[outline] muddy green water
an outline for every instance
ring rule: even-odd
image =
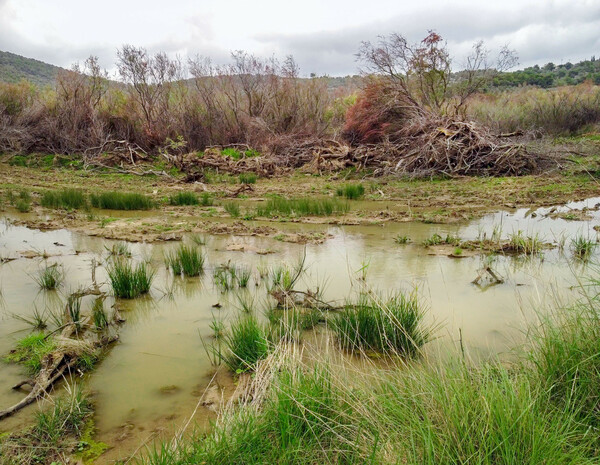
[[[524,341],[523,332],[540,312],[579,297],[573,287],[588,274],[587,267],[572,258],[569,248],[571,238],[581,234],[596,239],[594,227],[600,223],[597,211],[590,221],[571,222],[543,217],[551,209],[539,209],[534,216],[529,211],[501,212],[468,223],[456,225],[429,225],[417,223],[338,227],[293,224],[277,226],[297,230],[321,230],[333,236],[320,245],[297,245],[259,237],[206,236],[207,269],[203,277],[189,279],[173,278],[163,266],[163,254],[178,243],[128,244],[135,260],[150,259],[157,271],[150,296],[130,301],[106,299],[107,308],[116,305],[126,320],[120,331],[120,340],[91,374],[84,378],[85,385],[95,394],[97,437],[113,447],[100,462],[109,462],[130,453],[139,445],[161,431],[168,433],[186,421],[210,379],[213,370],[201,340],[211,336],[210,324],[215,318],[227,322],[239,312],[234,291],[224,294],[213,284],[212,268],[226,262],[252,267],[253,275],[248,292],[255,295],[258,312],[266,303],[266,289],[260,282],[257,269],[286,263],[293,265],[305,249],[307,269],[299,288],[325,287],[325,299],[342,301],[362,290],[359,269],[368,263],[366,285],[385,293],[416,288],[427,311],[427,319],[438,326],[437,339],[426,347],[430,356],[442,356],[455,350],[461,334],[469,354],[476,359],[495,355],[508,356],[509,351]],[[96,280],[109,292],[104,266],[107,250],[114,242],[61,230],[42,232],[10,225],[11,213],[0,221],[0,258],[17,258],[0,266],[0,354],[6,354],[28,331],[27,325],[13,315],[30,315],[34,309],[61,308],[68,291],[91,284],[91,264],[93,260],[101,264],[96,270]],[[498,257],[494,268],[505,278],[504,284],[483,288],[471,284],[482,264],[482,257],[451,258],[433,255],[419,243],[433,234],[457,234],[463,239],[473,239],[500,226],[506,235],[518,230],[539,235],[550,243],[566,236],[566,250],[546,250],[541,258]],[[11,386],[26,376],[21,367],[0,362],[0,409],[16,403],[24,394],[10,390]],[[40,291],[33,277],[43,265],[60,263],[66,271],[66,281],[61,291]],[[26,424],[39,406],[34,405],[0,423],[0,431],[8,431]],[[563,210],[594,207],[600,200],[596,198],[566,206]],[[215,414],[201,406],[195,417],[201,424]],[[398,235],[408,235],[414,243],[399,246],[393,239]],[[26,252],[46,252],[50,257],[25,258]],[[226,250],[241,243],[246,247],[246,252]],[[84,299],[82,309],[88,310],[92,300]],[[251,250],[270,250],[270,255],[260,255]],[[223,304],[221,309],[212,308],[215,303]]]

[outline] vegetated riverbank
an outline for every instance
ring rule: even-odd
[[[113,447],[100,461],[123,457],[132,452],[149,437],[156,438],[155,426],[168,424],[179,409],[170,403],[187,396],[191,411],[198,401],[200,411],[191,424],[206,422],[206,404],[217,408],[234,390],[224,391],[222,378],[217,389],[204,393],[210,378],[200,383],[209,369],[199,361],[211,357],[234,377],[245,371],[238,381],[241,390],[257,400],[261,391],[254,387],[245,390],[256,361],[270,359],[284,363],[276,354],[291,350],[303,356],[298,366],[314,367],[321,354],[331,354],[336,359],[326,361],[341,378],[344,366],[364,378],[388,363],[390,349],[404,356],[417,355],[413,363],[419,363],[421,350],[429,351],[427,324],[432,311],[424,309],[423,300],[415,300],[410,293],[397,296],[399,287],[410,289],[418,277],[431,276],[430,289],[437,290],[430,303],[437,316],[450,304],[458,303],[469,323],[459,323],[465,335],[465,351],[470,353],[474,336],[485,346],[493,341],[499,345],[485,353],[495,354],[506,346],[503,326],[517,324],[508,313],[521,315],[510,289],[519,285],[522,293],[540,284],[529,285],[526,277],[542,266],[564,267],[572,261],[570,252],[555,250],[542,251],[533,231],[523,224],[526,234],[511,233],[510,215],[503,214],[505,233],[512,243],[526,245],[514,251],[523,258],[498,257],[494,267],[515,284],[495,287],[484,293],[470,283],[481,266],[477,258],[458,260],[428,255],[438,241],[453,245],[456,237],[464,237],[461,243],[474,241],[486,231],[491,244],[499,233],[487,223],[459,229],[461,225],[399,224],[387,228],[357,227],[356,238],[335,236],[323,244],[309,244],[307,264],[315,269],[316,279],[295,278],[299,267],[293,259],[304,247],[259,237],[241,238],[186,235],[183,250],[179,244],[121,244],[81,235],[76,242],[66,230],[41,233],[8,224],[1,237],[15,260],[2,265],[2,281],[9,310],[26,312],[44,301],[35,299],[23,308],[23,295],[34,295],[41,282],[51,284],[55,279],[27,279],[27,272],[39,278],[35,265],[56,263],[66,270],[84,270],[79,273],[67,273],[63,289],[89,284],[89,261],[96,259],[98,283],[107,294],[107,309],[113,304],[128,321],[122,326],[123,341],[90,375],[92,389],[97,390],[97,424],[104,434],[98,438]],[[157,272],[149,297],[116,300],[113,294],[131,295],[134,287],[123,284],[147,281],[135,278],[137,266],[141,261]],[[396,294],[397,299],[373,301],[356,298],[355,291],[367,291],[371,285]],[[582,223],[548,218],[543,223],[569,228],[569,237],[578,237]],[[170,415],[160,423],[154,421],[153,409],[158,396]],[[312,327],[329,343],[317,345],[306,328]],[[26,258],[23,248],[39,251],[35,258]],[[119,267],[119,273],[110,263],[124,263],[131,263],[131,268]],[[242,254],[230,244],[244,246],[252,253]],[[196,278],[177,276],[183,274],[195,275],[201,267],[205,272]],[[409,237],[413,243],[405,245],[398,237]],[[274,252],[262,257],[257,251],[270,249]],[[540,217],[526,219],[529,225],[537,224]],[[182,372],[190,372],[191,382],[182,379]],[[362,243],[373,242],[371,249],[361,249]],[[183,350],[172,350],[190,338]],[[441,276],[433,279],[432,270],[441,270]],[[117,279],[117,288],[112,287],[111,272]],[[280,340],[294,345],[277,348]],[[495,302],[500,304],[498,311],[489,313]],[[448,334],[457,335],[456,328],[447,327]],[[140,428],[142,438],[129,433]],[[56,291],[43,290],[42,295],[48,297]],[[205,346],[199,342],[197,331],[201,331]],[[262,308],[265,297],[273,304]],[[401,365],[402,359],[395,356],[390,359]],[[403,337],[405,328],[410,330],[410,338]],[[202,251],[202,255],[190,254],[189,250]],[[81,312],[93,309],[84,303]],[[339,271],[348,268],[349,278]],[[524,268],[516,278],[514,269]],[[446,309],[455,319],[456,310]],[[155,332],[147,332],[149,326],[156,326]],[[471,321],[486,320],[470,327]],[[345,252],[338,247],[347,241]],[[488,309],[483,315],[478,306]],[[591,221],[583,223],[591,230]],[[393,321],[402,321],[401,329]],[[139,333],[141,341],[131,337]],[[158,367],[161,357],[167,361]]]
[[[477,386],[460,395],[464,396],[464,417],[480,418],[483,407],[476,406],[475,399],[481,397],[497,408],[503,402],[514,411],[535,404],[525,415],[547,418],[550,430],[535,422],[528,426],[554,439],[552,428],[562,421],[570,426],[571,417],[554,417],[540,399],[543,391],[517,365],[481,367],[474,364],[418,368],[400,382],[386,379],[377,360],[387,360],[391,342],[396,355],[418,355],[410,365],[419,365],[419,352],[410,341],[426,342],[429,336],[419,330],[419,313],[410,312],[411,305],[391,305],[387,302],[330,305],[317,289],[295,289],[293,267],[274,268],[255,279],[253,270],[227,260],[209,265],[213,283],[218,292],[243,291],[251,278],[264,287],[281,311],[268,314],[269,326],[249,317],[226,323],[216,320],[211,329],[224,338],[223,350],[207,352],[236,372],[261,371],[264,385],[241,386],[242,413],[233,412],[233,420],[220,419],[214,431],[217,436],[224,426],[234,443],[226,445],[210,440],[192,446],[197,452],[181,451],[182,442],[152,460],[228,463],[236,457],[213,458],[224,447],[241,460],[262,460],[255,456],[247,457],[235,447],[239,428],[249,426],[268,438],[282,437],[268,446],[257,437],[241,437],[275,461],[301,462],[300,454],[314,454],[313,461],[367,461],[387,463],[398,450],[409,461],[419,462],[424,456],[387,436],[387,430],[417,427],[403,416],[411,409],[425,412],[421,417],[432,421],[427,436],[463,434],[450,414],[429,404],[387,405],[392,412],[372,408],[380,417],[390,416],[389,425],[362,411],[368,406],[383,404],[386,396],[412,398],[412,391],[434,392],[438,403],[447,393],[444,386],[454,386],[457,393],[464,382]],[[583,208],[535,210],[534,206],[560,204],[597,195],[596,156],[591,155],[570,165],[572,169],[535,177],[426,179],[369,178],[350,171],[325,175],[290,172],[286,177],[266,178],[213,173],[211,183],[177,183],[178,176],[141,176],[56,165],[43,166],[43,157],[31,157],[31,166],[1,164],[3,205],[13,224],[53,230],[67,229],[101,237],[143,242],[186,240],[186,247],[201,247],[207,239],[194,233],[265,237],[284,242],[318,244],[333,237],[324,225],[370,225],[404,223],[460,223],[502,208],[528,207],[533,215],[572,221],[594,219],[598,206],[590,204]],[[566,244],[567,238],[554,237],[551,245],[533,233],[506,229],[502,238],[494,232],[463,238],[440,230],[419,238],[403,234],[387,238],[386,249],[415,241],[410,247],[422,255],[439,254],[467,258],[476,252],[540,256],[547,247],[570,248],[583,263],[595,245],[589,225],[587,235],[582,231],[570,239],[579,245]],[[306,329],[323,322],[338,333],[327,353],[338,353],[339,344],[368,362],[369,369],[348,367],[338,360],[321,360],[309,345],[290,345]],[[174,275],[200,273],[206,256],[187,251],[169,250],[168,267]],[[251,251],[253,256],[274,253],[273,245],[227,244],[224,251]],[[458,456],[436,457],[437,449],[452,449],[445,442],[430,443],[427,457],[450,464]],[[393,357],[391,365],[386,362],[385,375],[405,373],[406,358]],[[126,276],[110,293],[134,298],[135,290]],[[0,257],[6,259],[33,257],[58,260],[42,246],[37,253]],[[133,275],[138,268],[107,268],[107,277]],[[233,305],[252,315],[252,299],[242,298]],[[494,449],[504,446],[486,437],[480,439],[494,457]],[[131,260],[116,244],[108,250],[109,255]],[[476,423],[485,430],[494,431],[496,418]],[[506,430],[525,427],[506,418]],[[289,431],[279,434],[280,421],[271,422],[279,415]],[[69,451],[83,430],[78,425],[76,438],[65,443]],[[417,435],[411,438],[421,451],[427,450]],[[239,363],[239,352],[250,356],[251,362]],[[564,434],[575,437],[580,431],[569,426]],[[403,337],[407,327],[418,329],[410,338]],[[309,417],[308,423],[293,424],[293,418]],[[500,390],[515,394],[510,399],[501,399]],[[283,406],[283,413],[272,410],[273,403]],[[359,414],[365,417],[364,423],[352,423]],[[360,266],[365,277],[369,267],[367,261]],[[48,275],[42,281],[50,286],[54,276]],[[493,269],[493,265],[485,262],[480,270]],[[295,230],[282,223],[300,223]],[[89,407],[85,406],[84,421],[87,425]],[[467,270],[475,278],[479,267]],[[369,453],[356,445],[357,441],[366,445]],[[273,444],[286,455],[279,458]],[[86,249],[76,248],[73,253],[86,253]],[[295,351],[304,352],[300,358],[292,356]],[[176,384],[164,392],[177,392]],[[335,314],[345,314],[345,319],[335,319]],[[322,424],[333,410],[333,419]],[[243,416],[249,423],[235,423]],[[230,350],[233,343],[243,352]],[[287,402],[301,407],[295,411]]]
[[[478,217],[501,208],[507,209],[556,205],[597,196],[599,186],[596,176],[600,162],[595,140],[580,139],[564,144],[583,146],[585,155],[560,159],[554,169],[536,176],[502,177],[471,177],[414,179],[391,177],[370,178],[367,173],[359,173],[349,170],[319,175],[292,171],[280,177],[260,178],[251,173],[237,175],[207,171],[205,183],[182,183],[185,176],[175,170],[168,176],[152,175],[139,176],[108,169],[83,169],[77,158],[30,155],[22,158],[24,166],[14,163],[14,157],[4,156],[5,163],[0,163],[2,208],[15,207],[23,212],[36,213],[20,219],[25,225],[42,229],[68,228],[108,238],[144,241],[180,239],[185,232],[232,232],[275,237],[282,236],[276,224],[282,222],[341,224],[379,224],[390,222],[419,221],[429,223],[452,223]],[[122,220],[115,209],[140,210],[139,218]],[[282,240],[309,242],[324,238],[292,236]],[[124,204],[124,200],[115,198],[119,191],[138,196]],[[111,198],[101,198],[100,193],[111,194]],[[113,208],[113,210],[97,210],[93,207]],[[145,171],[137,165],[136,171]]]
[[[464,348],[449,362],[416,361],[407,363],[405,359],[395,358],[383,368],[374,363],[369,371],[358,371],[323,354],[314,354],[310,363],[304,363],[293,343],[284,341],[275,346],[271,355],[253,367],[256,371],[249,398],[240,406],[231,406],[222,413],[210,432],[185,439],[178,437],[144,456],[142,464],[239,463],[414,463],[441,464],[472,463],[511,463],[528,464],[551,463],[598,463],[598,390],[600,383],[598,364],[599,347],[598,280],[593,280],[590,287],[586,287],[581,302],[569,308],[558,309],[532,330],[527,345],[517,360],[509,364],[491,360],[481,365],[472,364]],[[344,337],[360,332],[352,348],[359,351],[367,346],[355,344],[372,336],[383,343],[384,353],[395,331],[408,336],[407,321],[393,312],[389,303],[377,301],[368,315],[383,315],[382,325],[350,325]],[[411,328],[409,341],[417,341]],[[258,345],[264,336],[259,335],[254,337]]]

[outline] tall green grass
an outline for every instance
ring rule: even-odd
[[[47,337],[43,332],[35,332],[21,339],[17,342],[15,350],[6,356],[5,360],[12,363],[18,363],[24,365],[30,374],[35,375],[39,372],[42,366],[42,360],[45,356],[53,351],[56,347],[53,339]]]
[[[65,189],[61,190],[56,190],[44,192],[41,199],[41,204],[43,207],[57,209],[79,209],[87,207],[88,201],[83,191],[76,189]]]
[[[225,338],[226,352],[224,355],[224,361],[231,370],[235,372],[244,372],[253,370],[257,362],[266,357],[269,352],[269,346],[268,333],[266,329],[257,319],[253,314],[247,314],[242,316],[232,323],[231,327]]]
[[[329,216],[346,213],[349,209],[348,203],[333,199],[291,198],[293,199],[287,199],[280,197],[272,197],[263,205],[258,206],[256,212],[257,216],[268,217],[280,215],[287,216]]]
[[[342,196],[346,198],[351,200],[355,200],[360,198],[364,196],[365,189],[362,184],[347,184],[340,187],[336,190],[336,195],[342,197]]]
[[[147,264],[143,262],[133,266],[131,262],[122,258],[116,258],[108,265],[107,270],[113,292],[116,297],[129,299],[134,298],[149,292],[155,273]]]
[[[190,206],[199,205],[200,202],[197,195],[193,192],[187,191],[182,191],[175,194],[171,195],[169,201],[170,205],[179,206]]]
[[[154,208],[154,202],[149,198],[139,193],[125,192],[105,192],[97,194],[91,194],[90,199],[92,206],[96,208],[119,210],[148,210]]]
[[[93,411],[92,406],[88,398],[77,385],[68,387],[68,392],[53,399],[49,406],[35,414],[34,425],[21,432],[14,432],[0,440],[0,457],[5,465],[29,465],[69,463],[73,460],[67,459],[74,451],[83,452],[91,445],[82,440]]]
[[[591,257],[598,244],[594,241],[590,239],[583,236],[578,236],[572,240],[571,246],[573,251],[573,255],[577,258],[584,261],[588,261]]]
[[[175,275],[182,275],[190,277],[198,276],[204,271],[204,266],[205,258],[200,248],[195,246],[187,246],[182,243],[177,249],[166,254],[165,259],[166,266],[172,270]]]
[[[431,338],[430,329],[424,326],[423,320],[424,314],[415,295],[399,294],[384,302],[373,296],[362,295],[356,303],[347,304],[344,310],[335,317],[331,326],[343,348],[361,351],[368,350],[412,356],[419,354],[421,347]]]
[[[551,402],[559,409],[566,409],[574,413],[580,421],[596,429],[600,426],[600,303],[597,296],[588,296],[589,301],[566,311],[556,312],[545,319],[543,323],[535,332],[530,357],[532,364],[536,369],[531,372],[548,394]]]

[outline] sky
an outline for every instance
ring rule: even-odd
[[[454,59],[453,69],[460,69],[473,43],[482,39],[492,55],[506,44],[519,55],[518,69],[536,64],[574,62],[600,55],[600,0],[456,0],[452,1],[434,0],[301,0],[223,0],[217,1],[195,0],[0,0],[0,49],[64,67],[83,61],[90,55],[98,56],[102,66],[114,73],[117,49],[124,44],[144,47],[151,52],[163,51],[183,59],[200,54],[220,64],[227,63],[231,50],[244,50],[259,56],[283,58],[291,53],[299,64],[302,75],[339,75],[356,74],[360,68],[355,56],[361,41],[376,41],[378,36],[396,32],[415,43],[425,37],[428,30],[434,30],[443,36]]]

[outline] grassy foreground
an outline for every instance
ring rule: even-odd
[[[510,367],[495,360],[476,367],[461,357],[449,362],[407,364],[398,360],[395,366],[358,371],[339,362],[325,361],[305,365],[296,358],[273,363],[272,378],[261,402],[252,402],[225,410],[209,433],[198,433],[185,440],[164,444],[139,460],[146,465],[235,464],[313,464],[330,463],[359,464],[599,464],[600,386],[600,300],[588,292],[580,304],[553,314],[533,331],[527,349]]]

